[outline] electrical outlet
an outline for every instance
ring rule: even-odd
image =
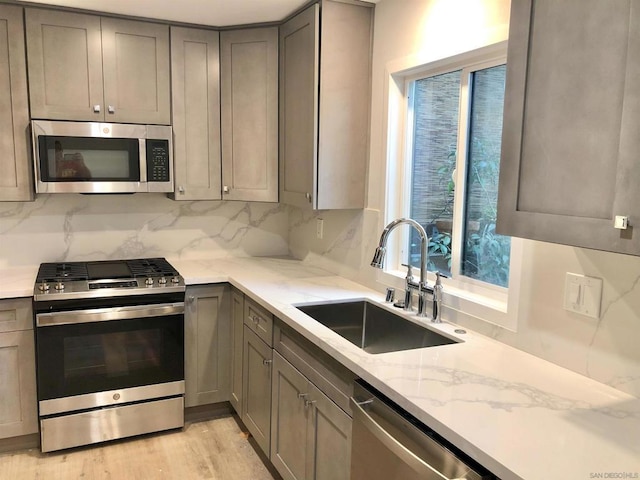
[[[316,225],[316,234],[318,239],[323,239],[323,219],[321,218],[317,218]]]
[[[602,279],[593,277],[589,277],[579,274],[567,273],[565,281],[564,304],[564,309],[587,316],[598,319],[600,315],[602,290]]]

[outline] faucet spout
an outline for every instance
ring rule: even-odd
[[[378,268],[383,269],[386,252],[386,247],[390,233],[397,227],[404,224],[410,225],[417,230],[420,237],[420,280],[417,285],[412,279],[411,270],[411,266],[409,263],[406,281],[405,310],[411,310],[411,290],[417,290],[419,295],[418,311],[418,315],[422,316],[426,316],[426,297],[429,287],[427,286],[428,242],[428,238],[424,229],[419,223],[412,219],[406,218],[400,218],[389,223],[384,229],[380,238],[379,245],[375,251],[371,266]]]
[[[419,223],[412,219],[408,218],[399,218],[391,222],[384,228],[379,241],[379,245],[375,251],[371,266],[378,268],[383,268],[386,252],[386,247],[390,233],[397,227],[404,224],[408,224],[416,229],[420,237],[420,284],[426,286],[426,280],[428,257],[427,244],[428,246],[428,237],[423,227]]]

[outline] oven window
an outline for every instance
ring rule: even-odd
[[[162,350],[162,332],[157,329],[129,332],[120,332],[97,335],[89,335],[81,337],[70,337],[64,339],[64,370],[65,380],[74,380],[79,378],[101,376],[109,378],[130,375],[159,368],[161,367],[159,354]]]
[[[175,381],[184,380],[183,316],[179,315],[129,320],[121,320],[41,327],[37,329],[38,399],[42,400]]]
[[[52,182],[77,181],[140,181],[139,148],[139,143],[137,139],[120,138],[97,138],[57,136],[46,136],[38,135],[41,177],[41,181]]]

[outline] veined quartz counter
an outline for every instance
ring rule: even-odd
[[[297,304],[345,299],[366,298],[384,305],[382,294],[319,268],[291,259],[265,258],[227,258],[200,260],[168,259],[184,277],[188,285],[229,282],[429,426],[503,479],[539,479],[640,478],[640,399],[521,351],[468,330],[466,334],[456,334],[454,325],[447,323],[436,325],[408,313],[409,319],[462,340],[459,344],[372,355],[365,352],[295,308]],[[31,278],[25,269],[11,285],[3,282],[0,288],[0,298],[31,296],[36,270],[35,266]],[[446,304],[443,311],[446,320]]]

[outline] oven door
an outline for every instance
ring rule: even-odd
[[[184,303],[171,303],[137,306],[126,306],[57,312],[39,313],[36,316],[37,380],[40,415],[49,415],[107,405],[180,394],[184,393]]]

